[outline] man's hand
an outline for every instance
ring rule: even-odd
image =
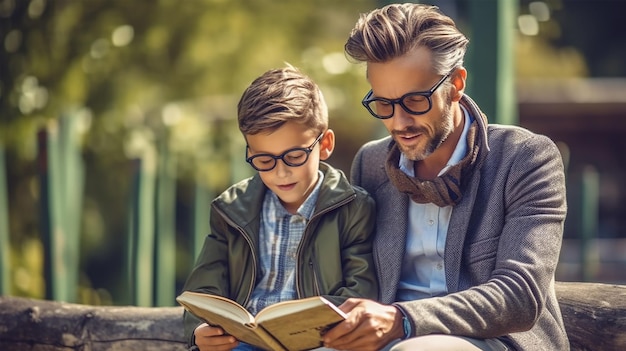
[[[324,336],[324,346],[330,348],[341,350],[357,350],[362,351],[379,350],[392,341],[403,337],[404,333],[402,325],[402,313],[394,306],[380,304],[371,300],[351,298],[338,307],[343,311],[347,313],[347,319],[327,332]]]
[[[238,346],[239,342],[233,336],[225,335],[222,328],[209,326],[208,324],[204,323],[199,326],[194,330],[195,342],[200,351],[229,351]]]

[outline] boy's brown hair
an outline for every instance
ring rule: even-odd
[[[314,81],[294,67],[289,64],[283,68],[269,70],[254,80],[244,92],[238,104],[238,122],[240,130],[244,135],[253,135],[262,132],[271,132],[282,126],[285,122],[290,121],[305,125],[311,129],[321,133],[328,128],[328,109],[320,89]]]

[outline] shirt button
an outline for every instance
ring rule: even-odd
[[[431,227],[434,223],[434,219],[433,221],[432,219],[428,221],[428,223]]]
[[[436,267],[437,267],[438,270],[441,270],[443,267],[442,263],[438,263]]]

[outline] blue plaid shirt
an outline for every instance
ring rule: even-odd
[[[298,297],[295,289],[296,253],[307,224],[314,210],[324,176],[322,172],[318,170],[319,178],[314,189],[294,215],[290,214],[283,206],[275,193],[268,189],[265,195],[262,210],[259,238],[260,248],[260,278],[253,291],[250,299],[246,307],[251,314],[255,315],[265,307],[281,301],[292,300]]]

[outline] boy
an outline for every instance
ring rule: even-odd
[[[338,305],[349,297],[359,296],[376,299],[378,286],[373,269],[371,245],[375,214],[375,203],[362,189],[351,186],[342,172],[321,161],[329,158],[334,148],[334,132],[328,128],[328,111],[319,87],[309,78],[290,65],[282,69],[269,70],[257,79],[245,90],[238,104],[238,125],[247,143],[246,160],[258,173],[254,176],[233,185],[213,201],[210,219],[211,232],[207,237],[202,251],[183,289],[221,295],[237,301],[253,314],[275,302],[322,295]],[[185,313],[185,334],[191,345],[203,350],[249,350],[253,348],[224,333],[222,328],[206,325],[189,313]]]

